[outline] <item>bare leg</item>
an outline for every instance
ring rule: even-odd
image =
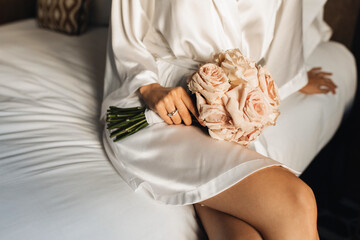
[[[259,171],[249,176],[242,181],[225,191],[212,198],[202,202],[205,206],[230,215],[243,221],[254,227],[266,240],[305,240],[314,240],[318,239],[317,228],[317,210],[315,198],[312,191],[304,182],[282,167],[271,167]]]
[[[257,240],[261,240],[263,239],[257,231],[251,226],[245,222],[239,219],[225,213],[209,208],[205,206],[200,206],[200,204],[195,204],[194,206],[198,215],[199,216],[207,234],[210,240]]]

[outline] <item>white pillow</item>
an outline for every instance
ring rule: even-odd
[[[112,0],[93,0],[91,4],[90,11],[90,24],[95,25],[107,25],[109,24],[109,20],[111,9],[111,4]]]

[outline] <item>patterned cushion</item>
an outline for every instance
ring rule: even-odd
[[[79,34],[85,31],[87,25],[89,12],[89,6],[90,0],[37,0],[37,18],[39,26],[62,32],[69,34]]]

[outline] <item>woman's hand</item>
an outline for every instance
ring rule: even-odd
[[[197,117],[197,113],[195,108],[191,99],[187,93],[184,88],[180,87],[172,88],[166,88],[157,83],[151,84],[140,87],[139,91],[143,99],[150,109],[158,113],[161,118],[169,125],[176,124],[180,124],[183,122],[187,125],[191,125],[192,122],[189,110]]]
[[[336,92],[337,85],[335,85],[333,81],[328,77],[332,75],[332,73],[326,72],[321,71],[321,67],[311,69],[308,73],[307,72],[309,81],[307,85],[299,91],[305,94],[316,94],[321,93],[325,94],[331,91],[334,95]]]

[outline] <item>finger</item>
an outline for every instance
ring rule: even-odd
[[[201,119],[200,119],[198,111],[193,104],[193,103],[190,97],[189,96],[190,101],[191,102],[187,104],[186,104],[191,113],[193,114],[193,115],[199,123],[203,126],[205,126],[205,124],[203,120]],[[190,107],[190,106],[191,103],[192,107]],[[189,107],[191,108],[189,109],[189,108]]]
[[[173,112],[177,109],[172,98],[170,97],[164,99],[166,111],[167,111],[167,114],[169,114]],[[181,124],[181,118],[178,112],[171,117],[168,116],[172,121],[175,124]]]
[[[329,88],[332,93],[335,94],[336,92],[336,87],[330,84],[329,83]]]
[[[335,94],[336,93],[337,85],[336,85],[331,81],[327,83],[329,87],[330,88],[332,93]]]
[[[159,115],[167,124],[172,125],[173,123],[173,122],[169,117],[167,114],[168,113],[166,109],[164,104],[157,104],[155,108],[156,111]]]
[[[323,79],[322,84],[323,85],[330,89],[330,90],[334,95],[336,92],[336,90],[337,86],[329,79]]]
[[[333,94],[337,93],[335,92],[335,88],[332,86],[328,84],[326,86],[329,90],[330,92],[331,90],[332,94]]]
[[[327,94],[329,91],[330,93],[330,89],[328,87],[327,89],[323,88],[321,90],[320,88],[320,93]]]
[[[339,87],[332,81],[332,80],[328,78],[324,78],[325,81],[329,84],[330,84],[335,88]]]
[[[318,73],[318,76],[323,77],[330,76],[334,75],[332,73],[328,72],[322,72]]]
[[[177,108],[179,113],[181,117],[181,118],[185,124],[186,125],[191,125],[192,122],[190,114],[187,107],[185,105],[181,99],[177,99],[175,103],[176,107]]]
[[[178,125],[182,123],[182,119],[177,108],[176,107],[171,109],[176,109],[171,111],[168,110],[169,113],[175,112],[176,113],[172,116],[169,116],[171,120],[172,120],[174,124]]]
[[[193,103],[192,99],[190,97],[187,93],[186,90],[185,92],[182,99],[183,101],[186,106],[197,120],[202,126],[206,126],[205,125],[203,120],[199,118],[199,114]]]
[[[321,71],[322,67],[315,67],[311,69],[310,72],[314,72]]]
[[[325,84],[321,84],[318,86],[319,92],[320,93],[324,93],[325,94],[331,91],[331,88]]]
[[[180,89],[182,89],[181,98],[183,102],[185,105],[196,118],[198,118],[198,113],[192,101],[192,100],[186,91],[182,88]]]

